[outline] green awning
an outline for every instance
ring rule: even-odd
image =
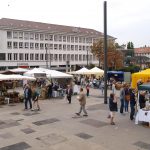
[[[148,84],[143,84],[138,86],[138,90],[141,90],[150,91],[150,83]]]

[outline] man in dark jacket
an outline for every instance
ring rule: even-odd
[[[67,97],[68,102],[69,100],[69,104],[71,104],[71,99],[73,92],[73,91],[70,85],[68,85],[68,87],[66,91]]]
[[[30,89],[29,85],[26,85],[26,87],[24,91],[25,103],[25,110],[29,109],[28,108],[28,102],[30,106],[30,109],[32,109],[32,104],[31,100],[32,94],[31,87]]]
[[[134,119],[135,109],[135,105],[136,103],[134,91],[133,89],[130,89],[130,106],[131,110],[130,115],[130,119],[133,120]]]

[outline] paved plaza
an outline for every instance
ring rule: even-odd
[[[150,150],[150,128],[145,126],[141,124],[137,125],[129,119],[129,113],[122,115],[118,112],[115,119],[116,125],[110,125],[107,117],[109,112],[107,104],[103,104],[104,99],[99,90],[97,89],[90,89],[90,95],[87,99],[87,105],[88,117],[76,117],[75,114],[79,109],[79,104],[74,95],[72,99],[72,104],[68,104],[67,100],[57,98],[49,100],[40,100],[41,111],[24,111],[24,103],[19,103],[1,106],[0,107],[0,150]]]

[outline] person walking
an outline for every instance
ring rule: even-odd
[[[83,110],[84,114],[83,116],[88,116],[87,111],[85,109],[86,102],[86,98],[85,94],[82,87],[81,89],[80,87],[80,92],[78,98],[77,98],[79,101],[80,105],[80,109],[78,113],[76,113],[76,115],[80,116],[80,115]]]
[[[141,92],[139,95],[139,101],[140,109],[144,108],[146,106],[146,102],[145,98],[146,92],[144,91],[145,92]]]
[[[88,82],[87,84],[86,87],[87,94],[86,92],[87,98],[89,95],[90,87]]]
[[[100,85],[102,96],[104,93],[104,81],[102,80]]]
[[[115,111],[116,113],[118,109],[117,108],[117,100],[114,93],[111,93],[110,95],[109,102],[110,116],[110,123],[111,125],[115,125],[114,119],[115,115]]]
[[[32,92],[32,96],[33,106],[32,111],[36,110],[37,109],[39,112],[40,108],[39,103],[38,97],[39,99],[39,94],[35,88],[36,87],[33,87]],[[37,108],[35,109],[36,106]]]
[[[130,120],[133,120],[134,119],[135,109],[136,102],[135,98],[135,94],[133,89],[130,89],[130,110],[131,108],[130,115]]]
[[[68,102],[69,100],[69,104],[71,104],[71,99],[73,92],[73,91],[70,85],[69,84],[66,91],[67,97]]]
[[[53,87],[53,83],[51,82],[48,86],[48,97],[49,99],[52,98],[52,93]]]
[[[116,94],[116,81],[113,81],[112,84],[112,93]]]
[[[23,110],[27,110],[28,108],[28,102],[30,106],[30,109],[32,109],[32,102],[31,101],[32,93],[31,89],[29,85],[26,85],[25,89],[24,90],[25,106],[25,109]]]
[[[128,112],[128,107],[130,99],[130,94],[129,85],[126,85],[125,90],[125,112]]]
[[[125,99],[125,84],[121,87],[120,92],[120,113],[123,114],[124,107]]]

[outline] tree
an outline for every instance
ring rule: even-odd
[[[110,42],[108,43],[107,54],[108,67],[110,68],[114,68],[113,69],[119,68],[123,66],[123,55],[121,51],[117,50],[116,51],[116,47],[114,43]],[[91,46],[91,51],[99,60],[99,57],[102,63],[100,64],[105,64],[103,63],[104,61],[104,47],[103,47],[104,45],[103,40],[102,40],[98,41],[99,42],[93,44],[93,46]]]
[[[131,43],[130,40],[127,44],[127,49],[134,49],[134,45],[132,41]]]

